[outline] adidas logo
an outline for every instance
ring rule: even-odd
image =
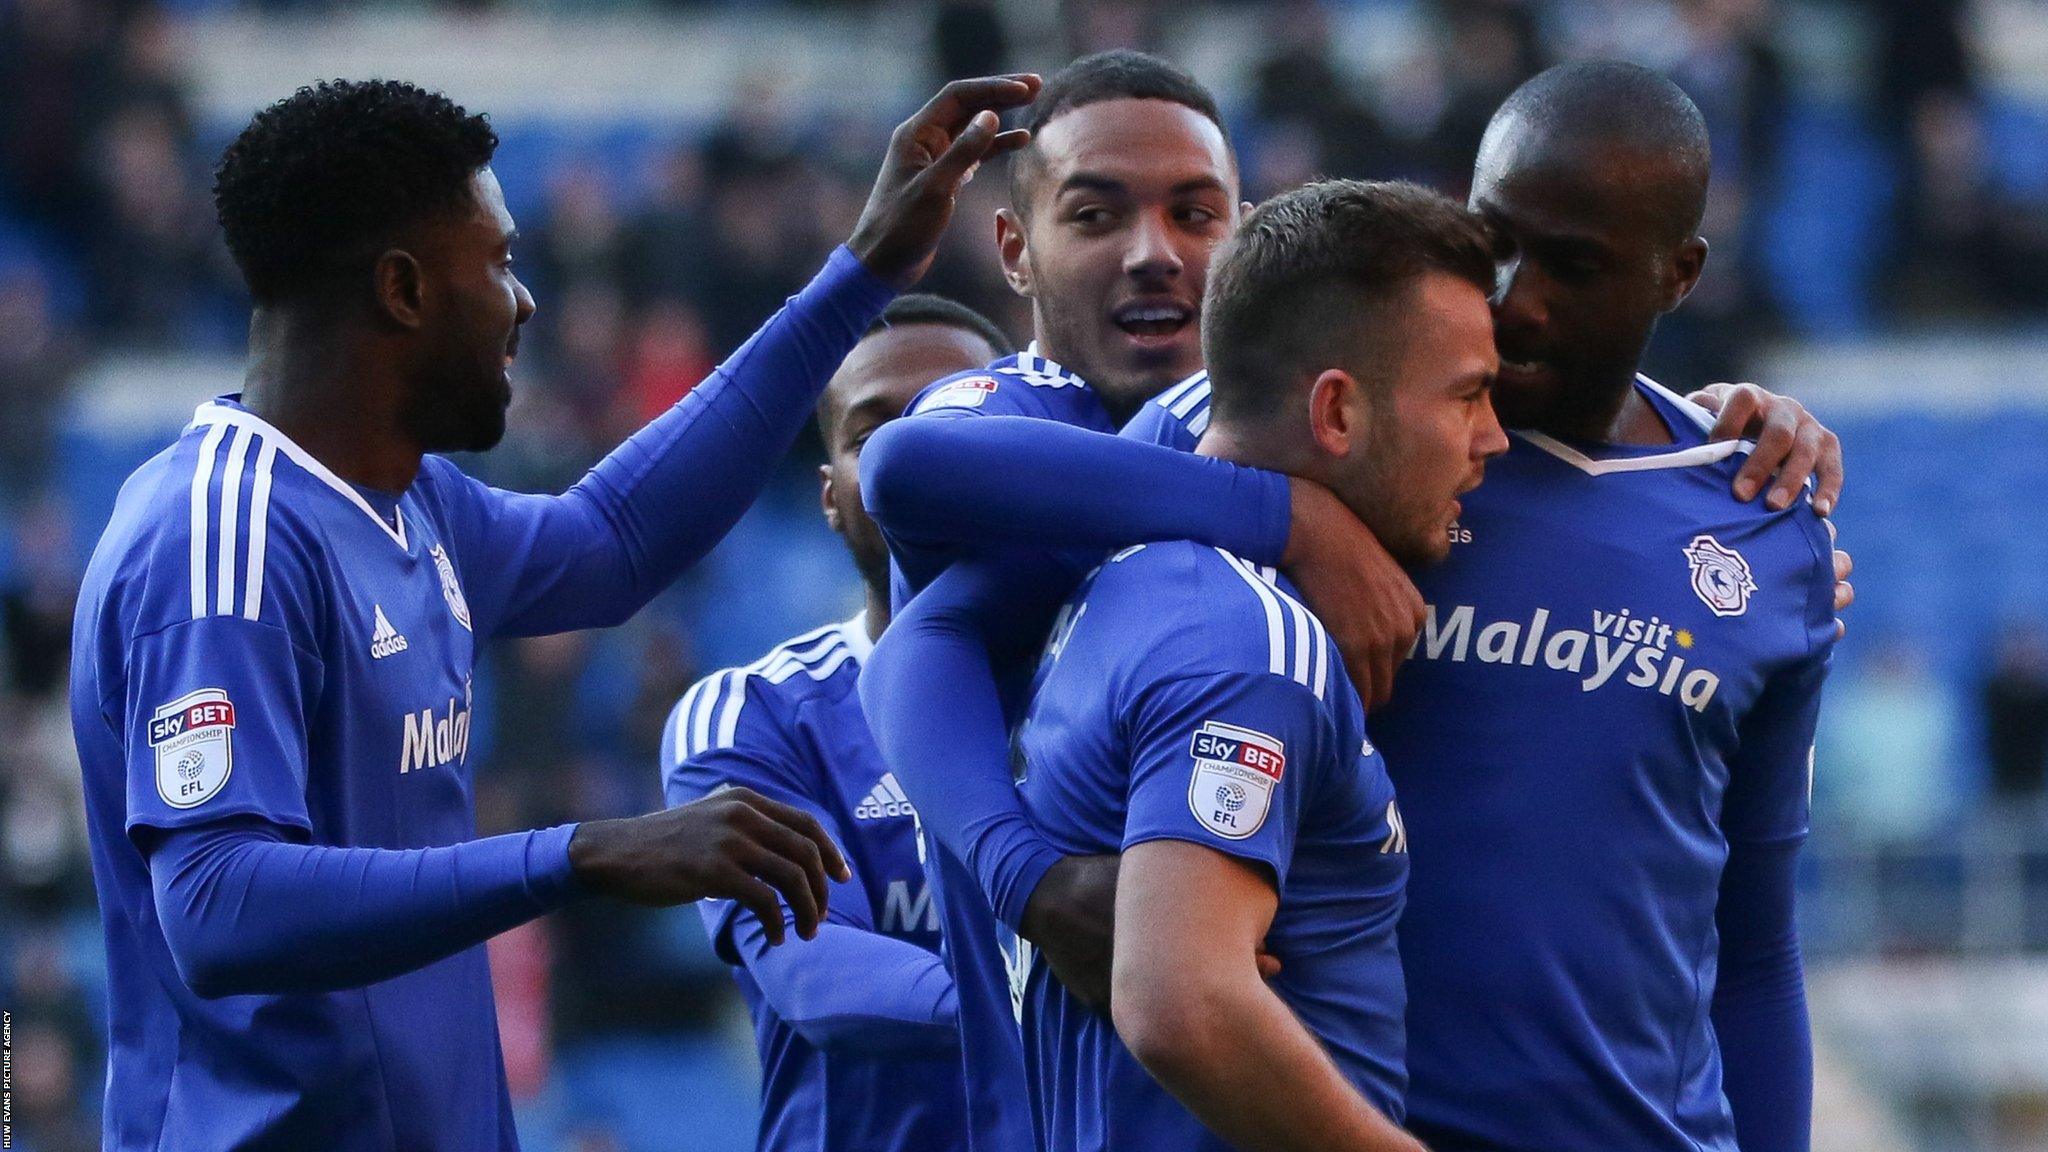
[[[894,775],[890,772],[883,775],[874,787],[854,810],[856,820],[868,820],[904,816],[916,816],[915,810],[901,789]]]
[[[409,647],[406,638],[392,626],[381,609],[381,605],[374,605],[374,629],[370,651],[373,659],[381,659],[405,650]]]

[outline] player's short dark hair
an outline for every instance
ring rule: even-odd
[[[932,324],[960,329],[981,337],[1000,356],[1016,350],[1016,346],[1011,337],[995,322],[975,309],[949,298],[929,293],[913,293],[894,298],[863,334],[863,339],[890,328],[918,324]]]
[[[1677,84],[1652,69],[1618,60],[1586,60],[1557,65],[1540,73],[1514,90],[1496,113],[1486,135],[1517,129],[1536,133],[1556,146],[1617,146],[1668,160],[1677,176],[1675,184],[1665,188],[1645,187],[1643,193],[1655,197],[1673,238],[1682,241],[1696,235],[1704,214],[1711,155],[1708,128],[1697,106]]]
[[[1081,107],[1117,99],[1151,99],[1183,105],[1216,124],[1228,145],[1229,135],[1214,95],[1189,73],[1163,58],[1134,50],[1117,49],[1080,57],[1048,78],[1022,124],[1035,136],[1057,117]],[[1033,145],[1014,155],[1009,168],[1013,206],[1021,211],[1028,207],[1030,178],[1039,167]]]
[[[986,341],[998,358],[1015,350],[1013,339],[997,324],[979,311],[949,298],[929,293],[913,293],[900,296],[891,301],[863,333],[862,340],[889,329],[911,325],[936,325],[964,331]],[[828,387],[817,402],[816,415],[821,436],[830,444],[841,409],[835,389]]]
[[[1406,334],[1391,327],[1384,312],[1425,273],[1445,272],[1491,294],[1495,276],[1493,248],[1485,225],[1474,212],[1436,192],[1412,183],[1332,180],[1312,184],[1272,198],[1256,208],[1212,261],[1203,308],[1202,341],[1212,387],[1212,410],[1217,421],[1259,421],[1284,411],[1291,391],[1326,368],[1356,366],[1378,369],[1392,362]],[[1385,375],[1376,370],[1360,375],[1369,386],[1380,387]]]
[[[214,199],[226,242],[255,301],[271,303],[325,292],[354,272],[365,271],[399,231],[440,214],[459,213],[471,205],[470,179],[490,162],[499,140],[484,115],[469,113],[443,95],[404,82],[334,80],[308,86],[260,111],[224,152],[215,173]]]

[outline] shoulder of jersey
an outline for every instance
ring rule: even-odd
[[[282,491],[300,467],[292,462],[299,451],[261,422],[213,418],[208,404],[175,444],[135,473],[121,498],[131,533],[129,549],[142,566],[130,570],[143,580],[143,602],[144,627],[212,616],[266,619],[276,616],[276,586],[297,546],[298,519],[281,514]]]
[[[1756,445],[1751,440],[1727,440],[1698,443],[1661,453],[1605,459],[1594,459],[1556,438],[1530,430],[1517,430],[1512,434],[1589,475],[1600,476],[1622,473],[1652,473],[1677,469],[1708,468],[1732,474]],[[1711,430],[1716,418],[1712,413],[1645,376],[1638,375],[1637,380],[1655,393],[1679,413],[1680,418],[1691,421],[1703,434]]]
[[[808,631],[774,648],[754,663],[721,670],[701,679],[685,693],[669,717],[677,760],[716,749],[733,747],[738,739],[743,716],[749,724],[764,720],[777,724],[805,698],[838,695],[853,690],[861,656],[841,623]]]
[[[1193,439],[1199,439],[1208,426],[1210,410],[1210,382],[1206,370],[1202,370],[1166,390],[1150,402],[1170,421],[1181,426]]]
[[[986,367],[958,373],[935,382],[922,391],[910,406],[910,412],[917,413],[945,408],[980,408],[989,396],[1007,387],[1019,387],[1055,393],[1063,389],[1079,389],[1083,395],[1087,387],[1082,379],[1054,361],[1029,353],[1020,353],[1012,357],[1006,357]]]
[[[1222,550],[1188,541],[1133,546],[1116,554],[1098,571],[1088,599],[1129,604],[1128,616],[1157,633],[1131,649],[1152,652],[1191,671],[1264,672],[1293,680],[1328,700],[1341,673],[1338,654],[1321,621],[1281,584],[1277,572]]]

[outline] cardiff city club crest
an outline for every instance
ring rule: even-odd
[[[466,630],[473,630],[469,610],[451,561],[443,548],[436,544],[429,552],[435,564],[444,598],[455,620]]]
[[[1746,611],[1749,597],[1757,588],[1749,566],[1739,553],[1722,545],[1710,535],[1699,535],[1683,550],[1691,569],[1691,585],[1696,594],[1718,617],[1739,616]]]

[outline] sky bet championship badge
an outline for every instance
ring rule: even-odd
[[[1192,812],[1202,824],[1225,839],[1242,840],[1257,832],[1267,816],[1273,791],[1285,772],[1284,743],[1269,735],[1211,720],[1203,723],[1192,738],[1191,751],[1195,764],[1188,795]]]
[[[156,781],[161,798],[173,808],[190,809],[217,795],[228,779],[232,768],[231,736],[235,723],[234,707],[223,689],[202,689],[159,707],[150,718],[147,741],[155,753]]]

